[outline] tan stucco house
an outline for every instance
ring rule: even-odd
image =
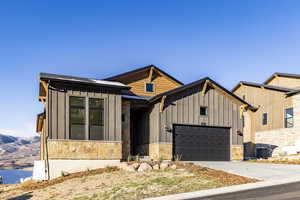
[[[244,117],[251,134],[245,136],[245,157],[252,157],[256,156],[261,157],[275,156],[287,154],[295,154],[300,152],[300,75],[296,74],[279,73],[275,73],[263,83],[255,83],[240,81],[232,90],[232,92],[258,109],[254,112],[248,112]]]

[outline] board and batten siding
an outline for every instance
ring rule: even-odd
[[[172,125],[175,123],[181,124],[202,125],[212,126],[231,127],[231,139],[233,145],[243,145],[243,137],[238,135],[238,131],[243,132],[242,118],[240,116],[240,105],[235,102],[230,98],[223,94],[212,88],[207,91],[203,97],[201,93],[201,88],[200,86],[188,89],[180,93],[168,96],[165,100],[165,104],[163,112],[159,113],[159,132],[159,136],[158,141],[164,143],[172,143]],[[200,107],[204,106],[208,108],[208,116],[200,116]],[[155,118],[151,123],[153,129],[157,128]],[[150,138],[156,139],[155,132],[152,132]],[[159,105],[159,102],[156,104]]]
[[[104,136],[103,141],[121,141],[121,109],[122,105],[121,95],[117,94],[109,93],[105,92],[105,90],[89,90],[69,88],[65,90],[49,88],[48,93],[47,100],[47,133],[50,139],[70,139],[69,126],[69,97],[72,96],[94,98],[99,98],[104,99]],[[88,116],[86,116],[86,124],[88,121]]]

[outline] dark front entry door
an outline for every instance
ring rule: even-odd
[[[173,156],[180,156],[182,161],[226,161],[230,160],[230,128],[203,126],[191,125],[173,124]]]

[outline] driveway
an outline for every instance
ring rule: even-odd
[[[224,162],[220,161],[196,161],[192,162],[197,165],[199,165],[218,170],[220,170],[239,175],[258,179],[265,180],[275,180],[295,177],[296,176],[300,177],[300,165],[295,165],[275,164],[261,163],[257,163],[238,161],[234,161],[230,162],[228,161]]]

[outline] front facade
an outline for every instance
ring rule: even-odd
[[[63,165],[64,170],[67,165],[85,167],[92,168],[101,165],[99,161],[112,164],[121,160],[125,160],[132,155],[146,156],[156,160],[162,159],[169,160],[177,158],[184,160],[222,160],[243,159],[243,147],[244,139],[250,135],[250,128],[243,123],[243,116],[256,109],[243,100],[227,90],[211,79],[207,78],[185,85],[153,65],[101,80],[41,73],[40,78],[40,100],[44,105],[44,112],[38,115],[37,129],[41,134],[41,161],[50,178],[57,176],[57,170],[56,175],[50,174],[52,169],[58,169]]]
[[[232,91],[232,92],[252,105],[258,108],[256,112],[251,112],[249,115],[250,119],[249,121],[251,129],[251,133],[249,138],[245,138],[245,143],[248,144],[246,153],[248,157],[256,156],[261,157],[276,156],[284,154],[292,154],[300,151],[300,134],[299,130],[300,126],[299,116],[300,112],[300,106],[298,90],[300,87],[300,76],[295,74],[275,73],[262,84],[245,82],[240,82]]]

